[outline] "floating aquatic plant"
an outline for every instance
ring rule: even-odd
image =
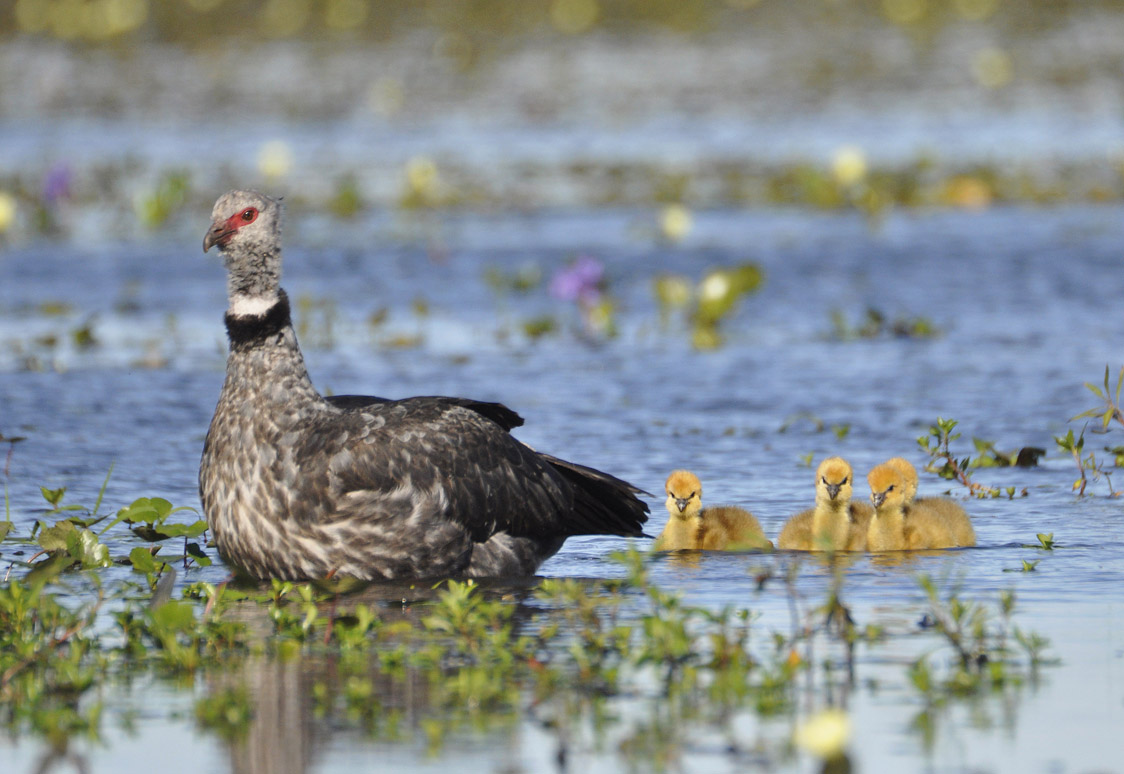
[[[147,228],[154,229],[164,225],[172,215],[178,211],[186,202],[190,189],[190,177],[187,172],[175,171],[163,173],[155,187],[137,198],[135,208],[141,220]]]
[[[837,309],[831,312],[832,333],[835,338],[844,341],[860,339],[872,339],[884,337],[923,339],[939,337],[942,332],[926,316],[911,317],[898,317],[891,320],[881,311],[870,306],[864,312],[862,320],[856,325],[852,325],[842,311]]]
[[[353,175],[347,175],[338,182],[333,196],[328,203],[328,208],[331,213],[341,218],[353,218],[363,209],[363,201],[357,181]]]
[[[917,439],[918,446],[931,458],[924,469],[948,480],[953,480],[965,486],[973,496],[982,498],[1007,496],[1012,499],[1017,491],[1013,487],[1005,489],[983,485],[973,480],[971,470],[975,468],[995,466],[1000,458],[994,451],[994,444],[987,441],[976,443],[976,449],[984,451],[985,461],[981,462],[969,456],[958,457],[951,451],[950,444],[961,436],[953,430],[958,424],[957,420],[938,417],[936,423],[929,428],[929,432]],[[1015,461],[1022,459],[1027,462],[1036,461],[1043,451],[1033,447],[1027,447],[1014,454]],[[1027,496],[1027,489],[1023,488],[1019,493],[1023,496]]]
[[[1120,493],[1112,486],[1111,474],[1097,458],[1094,451],[1085,452],[1085,436],[1087,425],[1075,436],[1071,428],[1062,436],[1055,436],[1054,440],[1059,449],[1072,456],[1079,470],[1079,477],[1073,484],[1073,489],[1080,496],[1084,495],[1090,478],[1105,480],[1110,496],[1116,496]],[[1085,387],[1095,395],[1101,404],[1072,417],[1070,421],[1082,419],[1094,420],[1101,425],[1097,432],[1107,433],[1114,422],[1124,425],[1124,412],[1120,407],[1120,396],[1124,380],[1124,366],[1117,375],[1115,387],[1110,386],[1110,369],[1106,364],[1102,386],[1086,381]],[[1113,463],[1118,467],[1124,457],[1124,447],[1104,447],[1112,455]]]
[[[697,284],[680,275],[665,274],[657,276],[653,282],[653,292],[659,306],[661,322],[665,327],[674,313],[685,312],[691,329],[692,344],[699,350],[715,349],[724,343],[722,328],[726,321],[738,307],[743,298],[759,290],[764,281],[764,272],[758,264],[749,261],[740,264],[714,268],[706,272]]]

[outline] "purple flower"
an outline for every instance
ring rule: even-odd
[[[583,304],[595,303],[599,299],[604,275],[604,265],[593,257],[583,255],[578,257],[566,267],[555,274],[550,283],[549,292],[552,297],[567,301],[576,301]]]
[[[64,162],[58,162],[48,172],[45,178],[43,186],[43,198],[49,204],[55,204],[58,200],[69,197],[73,174],[69,166]]]

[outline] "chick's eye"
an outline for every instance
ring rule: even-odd
[[[254,220],[257,214],[257,210],[253,208],[248,208],[241,213],[241,219],[246,222],[250,222]]]
[[[848,477],[843,477],[845,478],[841,480],[840,485],[840,486],[845,485],[848,483]]]

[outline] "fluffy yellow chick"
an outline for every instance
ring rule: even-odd
[[[757,548],[772,549],[772,543],[766,539],[758,520],[749,512],[735,506],[719,506],[702,509],[702,486],[697,476],[687,470],[676,470],[670,474],[665,484],[667,496],[666,504],[670,517],[661,534],[653,546],[655,550],[701,549],[706,550],[733,550]]]
[[[874,513],[869,523],[867,537],[867,550],[874,552],[895,551],[923,547],[911,544],[906,535],[905,518],[904,510],[907,487],[905,480],[897,467],[886,462],[870,470],[867,478],[870,487]]]
[[[829,457],[817,467],[815,487],[816,491],[815,507],[791,517],[782,529],[777,542],[778,548],[794,550],[861,550],[865,548],[867,526],[873,510],[863,503],[852,503],[853,473],[851,466],[841,457]]]
[[[921,523],[932,520],[942,523],[950,534],[953,546],[972,546],[976,544],[975,532],[968,514],[960,504],[950,498],[944,497],[930,497],[916,498],[919,480],[916,468],[907,460],[901,457],[895,457],[885,463],[896,468],[903,477],[905,489],[905,507],[908,524]]]

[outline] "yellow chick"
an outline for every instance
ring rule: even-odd
[[[791,517],[782,529],[777,542],[778,548],[794,550],[861,550],[865,548],[867,527],[873,511],[868,505],[851,502],[853,487],[853,472],[851,466],[841,457],[830,457],[821,462],[816,471],[816,490],[815,507]]]
[[[653,546],[654,550],[700,549],[705,550],[735,550],[757,548],[772,549],[772,543],[766,539],[758,520],[749,512],[735,506],[719,506],[703,509],[701,505],[702,487],[698,477],[686,470],[676,470],[670,474],[665,484],[667,496],[666,504],[670,517],[663,531]]]
[[[919,478],[916,468],[907,460],[901,457],[895,457],[885,463],[894,466],[903,477],[905,488],[905,506],[908,523],[918,523],[928,520],[937,520],[943,523],[952,536],[952,546],[972,546],[976,544],[975,532],[968,514],[960,504],[950,498],[944,497],[930,497],[916,498],[918,488]]]
[[[870,487],[874,513],[869,523],[867,537],[867,550],[873,552],[896,551],[928,546],[911,545],[915,536],[912,532],[907,539],[904,511],[907,487],[904,477],[896,466],[884,462],[870,471],[867,478]]]

